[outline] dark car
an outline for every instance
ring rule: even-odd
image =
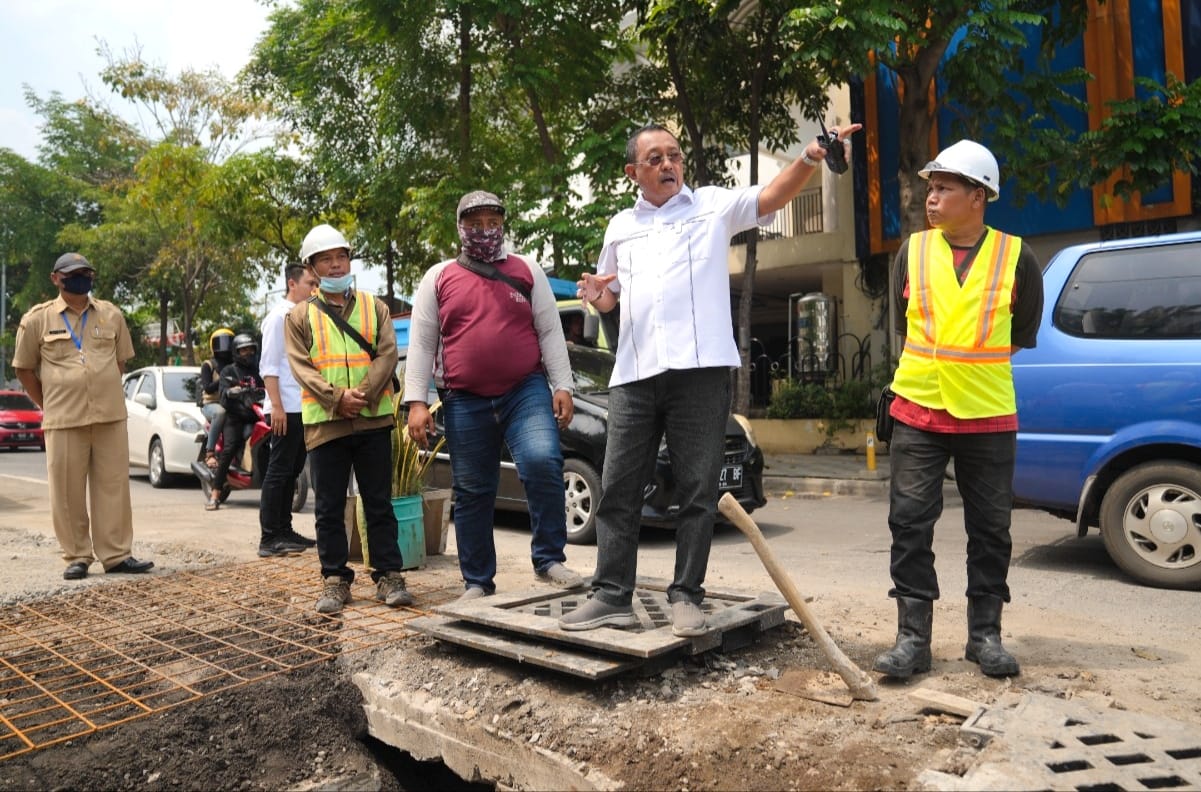
[[[560,434],[564,465],[568,541],[577,545],[595,542],[595,512],[601,485],[601,473],[606,448],[609,382],[615,360],[609,351],[568,344],[575,385],[573,420]],[[766,504],[762,482],[763,456],[747,420],[740,415],[731,415],[727,422],[724,463],[719,484],[721,491],[733,494],[748,513]],[[642,514],[644,525],[672,527],[679,508],[675,500],[674,483],[665,443],[661,442],[653,481],[645,490]],[[506,451],[503,456],[496,509],[526,512],[525,494],[514,463]],[[449,455],[441,452],[429,475],[431,487],[451,487]],[[440,413],[434,412],[438,434],[443,431]],[[431,403],[437,399],[436,394],[430,394]]]
[[[0,448],[12,448],[29,447],[45,449],[44,435],[42,426],[43,412],[26,393],[19,391],[0,391]]]

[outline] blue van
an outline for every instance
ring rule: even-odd
[[[1078,245],[1059,252],[1043,270],[1046,300],[1037,349],[1021,350],[1012,358],[1020,425],[1014,486],[1017,505],[1038,508],[1074,521],[1079,536],[1098,526],[1109,556],[1129,576],[1147,585],[1179,589],[1201,589],[1201,233],[1194,232]]]

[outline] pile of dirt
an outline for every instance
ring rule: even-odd
[[[648,678],[621,677],[601,682],[576,680],[427,640],[412,642],[413,653],[384,660],[372,673],[403,689],[420,690],[440,703],[443,710],[521,747],[534,746],[567,757],[585,774],[592,770],[632,789],[917,789],[917,776],[927,768],[960,774],[969,766],[971,752],[959,744],[960,717],[921,713],[905,694],[909,687],[888,684],[878,702],[857,702],[845,709],[776,690],[777,679],[787,670],[829,667],[801,625],[792,621],[765,634],[756,645],[728,655],[711,653],[683,660]],[[986,704],[1010,689],[1008,684],[967,672],[922,681]],[[871,646],[841,642],[853,659],[866,666]]]

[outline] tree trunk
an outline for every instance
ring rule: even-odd
[[[471,161],[471,102],[472,80],[471,52],[472,48],[471,35],[471,22],[467,3],[460,6],[459,45],[460,71],[458,104],[459,124],[459,136],[460,178],[464,186],[472,174]]]
[[[167,359],[166,351],[167,347],[167,336],[169,300],[168,292],[162,288],[159,293],[159,343],[156,358],[157,365],[162,366],[166,365]]]
[[[701,128],[693,111],[684,71],[679,61],[678,44],[673,37],[666,42],[667,61],[672,82],[675,87],[675,102],[687,133],[692,154],[693,186],[705,186],[712,183],[704,147],[704,132]]]

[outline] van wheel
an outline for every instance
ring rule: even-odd
[[[567,542],[574,544],[594,544],[596,540],[595,511],[599,501],[600,489],[600,477],[594,468],[586,462],[578,459],[565,459],[563,471],[565,495]]]
[[[1140,465],[1122,474],[1109,488],[1102,501],[1100,520],[1101,532],[1108,554],[1121,569],[1140,582],[1155,587],[1189,590],[1201,589],[1201,467],[1187,463],[1164,462]]]

